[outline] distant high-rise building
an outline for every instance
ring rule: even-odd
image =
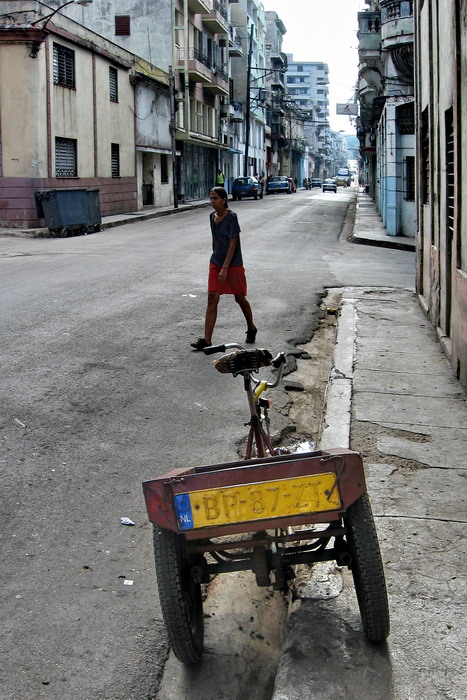
[[[308,113],[308,118],[304,123],[305,134],[308,142],[310,157],[312,162],[311,171],[314,175],[325,177],[332,174],[331,144],[332,140],[329,123],[329,76],[328,65],[322,62],[300,61],[294,61],[293,54],[287,54],[286,87],[289,97],[304,114]]]
[[[294,102],[301,108],[305,110],[313,110],[315,117],[321,121],[328,121],[329,117],[329,77],[328,64],[321,62],[299,61],[294,61],[293,54],[287,54],[288,64],[286,75],[286,83],[288,92]]]

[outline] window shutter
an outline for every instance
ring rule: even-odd
[[[118,74],[117,69],[113,67],[109,67],[109,95],[111,101],[118,102]]]
[[[111,143],[111,173],[113,177],[120,177],[120,163],[119,148],[119,144]]]
[[[130,36],[130,15],[115,15],[115,36]]]
[[[75,86],[75,56],[74,51],[58,44],[53,44],[53,80],[54,84],[62,85],[62,86],[74,88]]]

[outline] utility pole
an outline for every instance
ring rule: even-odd
[[[249,147],[250,135],[250,92],[251,72],[251,68],[253,48],[253,37],[254,25],[252,24],[250,29],[249,46],[247,64],[246,89],[246,113],[245,118],[246,122],[245,127],[245,147],[244,164],[243,175],[247,177],[248,173]]]

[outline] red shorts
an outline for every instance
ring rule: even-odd
[[[221,269],[222,268],[210,262],[209,270],[208,285],[208,292],[216,292],[220,294],[231,294],[235,295],[246,296],[247,292],[247,285],[244,267],[240,265],[236,266],[232,266],[228,268],[227,277],[225,283],[219,283],[218,278]]]

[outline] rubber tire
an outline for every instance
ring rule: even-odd
[[[346,539],[352,559],[350,566],[352,573],[363,626],[367,639],[372,642],[381,642],[389,636],[390,626],[388,601],[383,567],[377,535],[368,494],[364,494],[348,508],[344,517],[344,523],[347,529]]]
[[[175,655],[180,662],[187,664],[194,664],[199,662],[203,654],[204,626],[201,586],[193,581],[190,575],[188,560],[184,557],[183,550],[184,539],[176,533],[153,524],[153,540],[157,580],[161,607],[170,645]]]

